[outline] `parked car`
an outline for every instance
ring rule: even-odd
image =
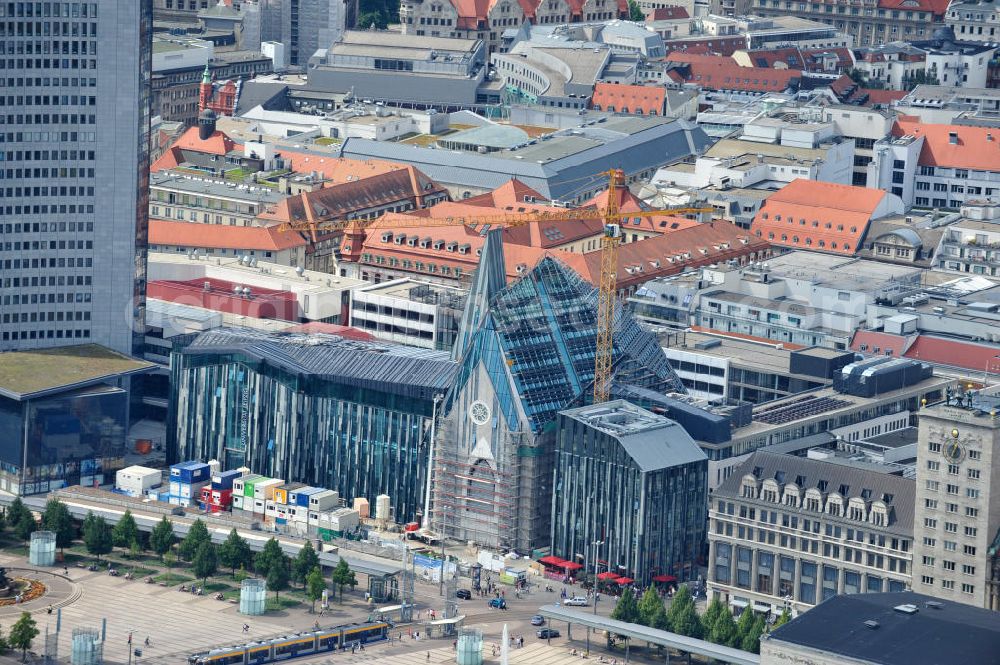
[[[537,631],[536,634],[538,638],[543,639],[556,638],[560,637],[560,633],[557,629],[549,628],[544,628]]]
[[[507,608],[506,600],[503,598],[495,598],[490,600],[488,604],[490,608],[503,609]]]
[[[470,590],[466,589],[458,589],[456,592],[456,598],[464,600],[470,600],[472,596]]]
[[[576,596],[566,599],[563,603],[564,606],[588,606],[589,602],[587,598],[580,596]]]
[[[545,618],[539,614],[532,616],[530,621],[531,625],[536,626],[541,626],[545,624]]]

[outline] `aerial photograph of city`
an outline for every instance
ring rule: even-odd
[[[659,665],[1000,665],[1000,0],[0,0],[0,665]]]

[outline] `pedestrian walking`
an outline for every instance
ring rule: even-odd
[[[242,632],[244,633],[248,633],[250,628],[248,624],[246,623],[244,623],[242,628]]]
[[[430,660],[430,652],[428,651],[426,655],[426,659],[428,663]]]

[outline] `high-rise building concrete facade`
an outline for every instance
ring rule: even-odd
[[[914,545],[913,590],[936,597],[1000,611],[1000,588],[994,575],[995,556],[1000,529],[1000,398],[995,394],[968,394],[956,396],[921,411],[917,455],[917,482],[914,526],[917,533]]]
[[[94,342],[123,353],[131,353],[140,335],[144,304],[147,219],[152,0],[99,0],[90,2],[0,2],[0,194],[0,351]]]

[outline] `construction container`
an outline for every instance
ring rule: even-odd
[[[212,474],[212,487],[216,489],[234,489],[234,481],[242,477],[241,471],[236,470],[230,471],[219,471]]]
[[[184,483],[180,483],[178,494],[184,498],[193,499],[197,499],[200,495],[202,488],[209,487],[211,482],[208,480],[207,480],[192,484]]]
[[[239,478],[233,480],[233,488],[234,492],[250,498],[254,497],[254,483],[265,478],[263,476],[256,474],[246,474]]]
[[[297,490],[306,486],[302,483],[286,483],[274,489],[274,501],[279,504],[287,504],[291,503],[290,496]]]
[[[287,503],[308,508],[309,506],[309,496],[322,492],[329,491],[322,488],[304,486],[289,493],[289,499]]]
[[[354,499],[353,506],[354,510],[358,511],[361,519],[368,519],[370,515],[370,509],[368,499],[361,497],[357,497]]]
[[[288,506],[289,519],[296,522],[307,522],[309,511],[307,507],[299,506]]]
[[[179,481],[183,483],[190,484],[206,481],[210,481],[211,472],[208,464],[202,462],[192,461],[176,464],[171,466],[170,471],[170,478],[171,482]]]
[[[233,510],[242,510],[244,507],[244,503],[245,497],[240,494],[236,494],[235,491],[232,495],[232,506]]]
[[[137,465],[133,465],[117,471],[115,485],[116,489],[130,496],[140,497],[148,490],[161,485],[162,481],[162,472],[158,469],[154,469]]]
[[[35,566],[43,566],[47,567],[55,565],[56,543],[56,533],[49,531],[37,531],[32,533],[30,537],[29,556],[29,562]]]
[[[284,484],[284,480],[278,479],[264,479],[254,483],[254,498],[263,500],[274,499],[274,490]]]
[[[378,520],[389,521],[391,516],[391,500],[389,496],[384,494],[376,496],[375,505],[375,518]]]
[[[323,528],[342,533],[354,530],[360,523],[360,516],[357,510],[346,508],[341,508],[327,512],[323,512],[319,514],[318,527]]]
[[[266,507],[266,500],[260,499],[253,499],[252,502],[252,509],[251,509],[254,514],[264,515]],[[246,501],[244,504],[246,511]]]
[[[339,507],[339,493],[331,490],[323,490],[309,496],[309,503],[308,505],[310,512],[328,510]]]

